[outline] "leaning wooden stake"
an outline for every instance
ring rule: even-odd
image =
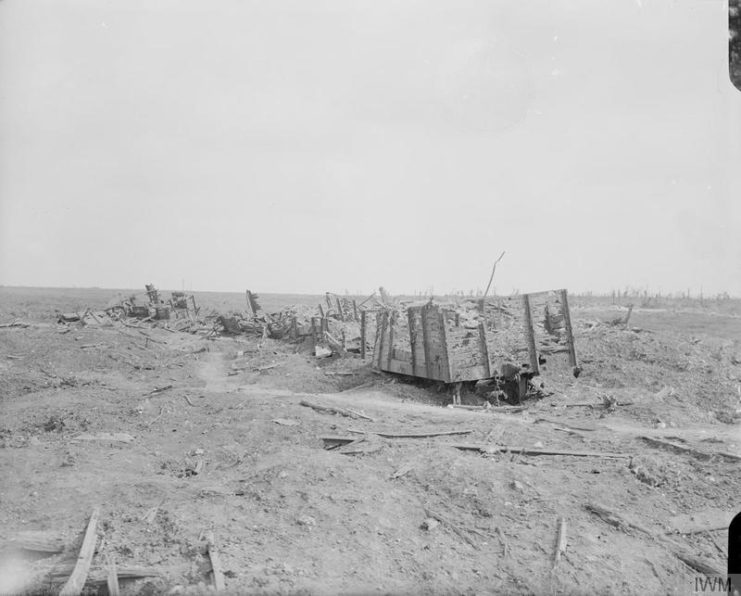
[[[557,565],[560,560],[562,555],[565,553],[567,545],[567,528],[565,519],[562,516],[559,520],[559,525],[558,529],[556,547],[554,555],[553,568]]]
[[[225,590],[225,582],[218,551],[215,545],[215,541],[213,532],[209,532],[207,536],[208,552],[212,568],[213,583],[216,591],[221,591]]]
[[[100,509],[96,507],[92,512],[74,570],[60,592],[60,596],[76,596],[81,593],[85,585],[95,549],[96,539],[97,541],[96,528],[97,522],[99,517]]]
[[[107,582],[108,592],[109,596],[119,596],[119,590],[118,575],[115,560],[112,558],[110,558],[108,564],[108,569]]]
[[[505,253],[504,250],[495,262],[494,262],[492,270],[488,284],[481,300],[485,299],[488,294],[490,288],[495,275],[496,267],[503,257]]]

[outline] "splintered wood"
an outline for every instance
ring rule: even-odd
[[[84,587],[90,567],[95,550],[95,546],[97,539],[96,528],[100,512],[100,508],[95,508],[90,518],[76,564],[70,576],[60,592],[60,596],[75,596],[79,595]]]

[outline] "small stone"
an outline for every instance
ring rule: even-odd
[[[432,518],[427,518],[422,522],[421,527],[421,529],[425,530],[430,531],[434,530],[438,525],[439,527],[439,522],[436,520]]]
[[[541,441],[537,441],[539,442],[534,443],[534,448],[536,448],[540,449],[544,447],[543,443]]]
[[[524,487],[523,484],[516,480],[513,480],[510,485],[512,489],[520,491],[524,491]]]
[[[303,526],[312,527],[316,525],[316,519],[311,516],[306,515],[304,516],[300,516],[297,520],[298,524]]]

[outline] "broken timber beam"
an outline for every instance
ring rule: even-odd
[[[732,453],[722,451],[709,453],[669,441],[646,436],[640,436],[639,438],[650,445],[661,448],[667,448],[677,452],[686,453],[700,459],[709,459],[716,455],[719,456],[736,461],[741,461],[741,455],[737,455]]]
[[[653,539],[658,541],[668,547],[677,558],[692,569],[712,578],[725,575],[712,564],[687,552],[685,547],[675,542],[660,534],[657,534],[611,510],[602,505],[594,503],[585,505],[586,509],[601,519],[606,523],[626,533],[630,533],[631,530],[635,530]]]
[[[440,431],[434,431],[419,433],[406,433],[400,432],[396,433],[380,431],[363,431],[355,429],[348,429],[348,432],[364,434],[372,434],[386,438],[426,438],[440,436],[444,436],[466,434],[473,432],[473,429],[462,430]]]
[[[508,453],[537,456],[538,455],[558,455],[578,457],[598,457],[614,459],[629,459],[633,455],[619,453],[605,452],[580,451],[562,450],[555,449],[551,450],[547,449],[533,449],[525,447],[519,447],[492,445],[472,444],[452,444],[451,446],[457,449],[463,450],[478,451],[485,454],[502,453]]]
[[[91,514],[80,551],[74,568],[70,576],[60,592],[60,596],[78,596],[82,591],[85,585],[94,553],[97,539],[96,530],[97,523],[100,513],[100,509],[96,507]]]
[[[306,400],[301,400],[300,405],[311,408],[319,412],[329,414],[336,414],[355,419],[362,419],[370,421],[374,421],[374,419],[370,417],[348,409],[332,407],[310,402]]]

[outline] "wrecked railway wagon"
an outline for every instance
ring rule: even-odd
[[[472,300],[454,305],[429,303],[409,306],[403,310],[389,308],[375,312],[375,330],[369,317],[363,317],[361,333],[364,345],[371,334],[373,365],[380,370],[450,383],[493,379],[516,383],[516,393],[523,398],[529,380],[540,374],[542,365],[553,355],[562,353],[576,377],[579,373],[566,290],[562,289],[505,297],[495,297],[484,300]]]

